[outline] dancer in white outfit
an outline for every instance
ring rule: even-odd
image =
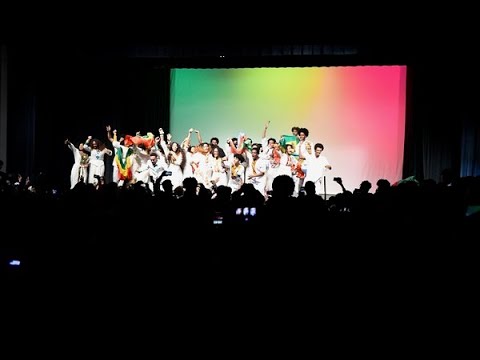
[[[227,174],[226,169],[227,171],[225,158],[220,157],[220,147],[215,147],[212,151],[212,169],[211,182],[215,187],[222,186],[227,186],[228,181]]]
[[[258,148],[254,147],[251,151],[246,153],[249,158],[249,164],[246,170],[246,183],[252,184],[265,198],[267,197],[266,190],[266,170],[267,166],[265,160],[259,158],[259,153]]]
[[[88,178],[89,154],[84,150],[84,144],[80,143],[78,149],[67,139],[65,143],[73,153],[74,157],[74,163],[71,170],[70,181],[70,186],[72,190],[77,183],[81,181],[85,183],[87,182]]]
[[[230,163],[230,168],[228,186],[232,189],[232,193],[239,190],[245,181],[245,169],[242,163],[244,163],[244,159],[242,155],[238,154],[233,154],[233,158]]]
[[[321,187],[322,183],[322,179],[326,171],[333,169],[327,158],[321,154],[325,147],[320,143],[316,143],[314,147],[314,155],[306,155],[306,165],[308,169],[305,179],[305,183],[311,180],[315,185],[315,191],[317,195],[320,195],[322,190]]]
[[[92,139],[90,135],[84,145],[84,149],[90,152],[90,164],[88,182],[97,186],[99,177],[104,177],[105,170],[104,155],[112,156],[112,151],[106,147],[100,140],[96,139]],[[91,141],[91,147],[89,146]]]

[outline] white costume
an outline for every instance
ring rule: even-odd
[[[111,156],[112,155],[112,151],[106,148],[102,150],[90,148],[88,145],[84,145],[85,150],[90,151],[90,164],[88,182],[95,185],[99,182],[95,177],[96,176],[103,177],[105,172],[104,154]]]
[[[266,197],[266,174],[267,166],[266,161],[259,158],[256,160],[254,160],[251,154],[247,152],[249,160],[249,164],[246,170],[246,183],[254,184],[253,185],[257,191],[258,190],[262,195]],[[254,175],[258,175],[262,174],[261,176],[257,176],[250,178],[248,177]]]
[[[315,191],[318,196],[322,193],[322,188],[321,188],[323,176],[327,170],[329,169],[325,167],[330,165],[326,157],[322,155],[318,156],[314,155],[307,155],[305,163],[307,169],[306,176],[303,183],[310,181],[314,182],[315,186]]]
[[[72,167],[71,171],[70,180],[71,188],[72,190],[79,181],[80,183],[80,178],[85,184],[88,179],[88,175],[89,157],[87,154],[83,153],[78,149],[70,142],[68,142],[69,149],[73,152],[74,158],[74,163]]]

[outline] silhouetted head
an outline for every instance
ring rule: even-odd
[[[372,186],[372,185],[369,181],[365,180],[366,181],[362,181],[362,183],[360,185],[360,190],[363,192],[368,193]]]
[[[185,190],[185,192],[192,193],[196,193],[198,182],[194,177],[188,177],[183,180],[183,186]]]
[[[311,181],[307,181],[304,186],[305,191],[307,195],[314,195],[316,194],[316,190],[315,183]]]
[[[293,180],[290,176],[286,175],[280,175],[274,178],[272,185],[273,195],[275,197],[289,197],[293,194],[295,186],[295,184]]]
[[[162,183],[163,190],[168,193],[172,193],[173,187],[171,180],[167,179],[168,180],[164,180]]]
[[[389,181],[385,179],[379,179],[376,184],[377,185],[377,189],[376,192],[382,192],[388,190],[390,187],[391,186]]]

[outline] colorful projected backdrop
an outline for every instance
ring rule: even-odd
[[[282,134],[289,134],[292,126],[306,127],[310,132],[309,140],[323,144],[325,148],[323,153],[329,160],[334,169],[327,174],[327,194],[335,194],[342,190],[332,179],[337,176],[343,178],[346,189],[354,191],[364,179],[370,181],[375,191],[377,179],[384,178],[392,183],[401,179],[402,172],[405,125],[406,81],[406,66],[357,66],[353,67],[281,68],[223,69],[172,69],[171,108],[171,130],[174,140],[182,141],[191,127],[200,130],[204,141],[208,142],[212,136],[218,137],[223,148],[228,137],[238,137],[239,132],[244,132],[256,142],[260,142],[264,124],[270,121],[267,137],[279,138]],[[191,140],[197,143],[194,135]]]

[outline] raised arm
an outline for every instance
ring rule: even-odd
[[[198,129],[196,130],[195,131],[197,135],[198,142],[199,144],[203,143],[202,136],[201,138],[200,131]]]
[[[108,140],[112,143],[115,141],[113,137],[112,138],[111,126],[109,125],[106,126],[107,136]]]
[[[66,138],[65,143],[67,145],[70,150],[74,151],[77,148],[73,145],[74,144],[70,142],[68,138],[67,140]]]
[[[166,143],[164,139],[164,132],[162,128],[159,128],[159,132],[160,144],[164,152],[165,158],[167,159],[169,151],[169,150]]]
[[[167,133],[166,138],[167,145],[171,145],[172,141],[172,137],[171,133]]]
[[[182,142],[180,145],[181,148],[187,150],[190,145],[191,131],[192,133],[193,129],[190,129],[187,136]]]
[[[267,134],[267,130],[269,126],[270,122],[269,120],[265,125],[264,128],[262,136],[262,139],[266,138]]]
[[[84,149],[89,152],[91,151],[91,149],[89,145],[90,141],[92,140],[92,136],[88,136],[87,139],[84,144]]]

